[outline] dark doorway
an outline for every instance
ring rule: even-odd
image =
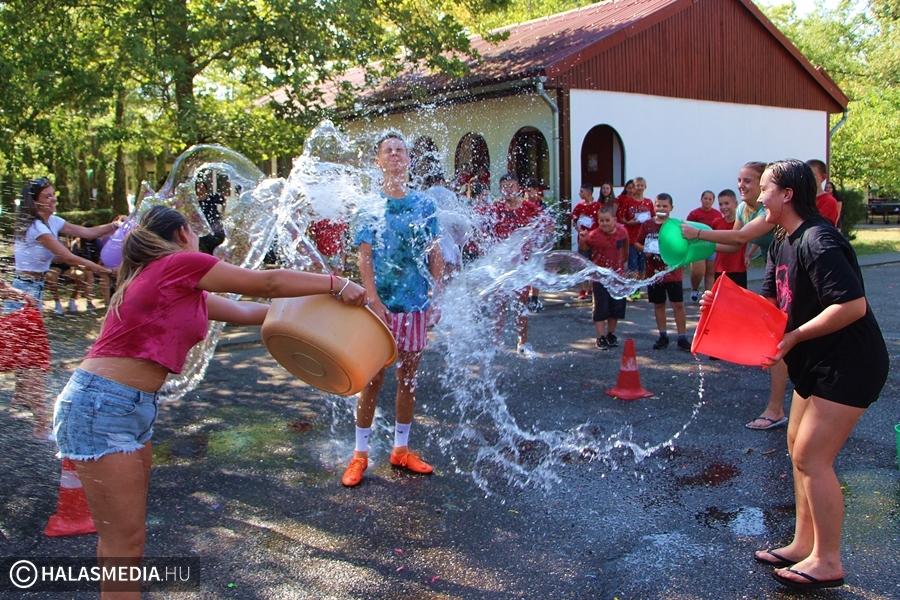
[[[625,153],[621,138],[614,128],[607,125],[599,125],[592,128],[585,137],[581,150],[581,182],[600,186],[603,182],[608,182],[617,187],[624,185],[625,161]]]

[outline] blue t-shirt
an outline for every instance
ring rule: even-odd
[[[382,222],[381,215],[363,215],[354,238],[355,245],[366,243],[371,244],[376,287],[379,298],[392,313],[423,311],[429,307],[429,282],[426,269],[427,253],[439,232],[435,206],[431,198],[419,191],[412,191],[403,198],[397,199],[381,195],[387,200]]]

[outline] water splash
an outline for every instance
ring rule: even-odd
[[[509,238],[480,248],[483,254],[445,283],[440,301],[443,317],[435,331],[437,346],[448,366],[437,374],[452,403],[443,413],[459,423],[448,436],[431,435],[459,472],[468,474],[488,494],[494,485],[549,486],[560,480],[555,471],[561,464],[575,460],[608,462],[614,469],[623,451],[630,452],[636,464],[674,443],[696,417],[703,404],[702,368],[698,402],[682,427],[669,438],[653,445],[636,443],[630,424],[609,435],[602,435],[589,423],[566,430],[526,430],[510,412],[507,398],[496,377],[500,355],[496,329],[497,317],[522,289],[532,284],[547,292],[566,290],[588,279],[600,282],[618,299],[662,278],[664,273],[640,282],[596,265],[574,252],[552,250],[553,240],[542,229],[527,227],[515,231]],[[259,268],[267,251],[274,248],[281,264],[288,268],[326,272],[328,265],[306,233],[314,220],[325,219],[355,223],[365,215],[383,215],[385,199],[379,194],[380,173],[371,167],[371,139],[351,140],[326,121],[313,130],[287,178],[266,179],[245,157],[217,145],[192,148],[178,159],[172,174],[158,194],[146,187],[138,212],[158,202],[172,206],[194,219],[201,213],[193,193],[193,183],[200,172],[215,168],[242,189],[236,202],[229,203],[224,221],[226,240],[215,252],[220,259],[243,267]],[[168,398],[179,397],[199,384],[213,354],[222,325],[212,322],[206,340],[189,354],[183,375],[170,378],[163,391]],[[452,234],[454,247],[465,246],[479,229],[481,217],[468,202],[454,198],[437,199],[437,217]],[[337,424],[353,418],[354,401],[328,396],[326,415],[330,414],[334,441],[325,451],[331,457],[346,451],[337,440],[346,437],[347,428]],[[390,432],[391,426],[378,411],[375,424],[378,433]],[[429,277],[425,254],[417,258],[418,270]],[[429,157],[436,166],[444,162],[440,155]]]

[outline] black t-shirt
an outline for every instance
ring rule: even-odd
[[[845,303],[865,296],[863,277],[855,254],[848,242],[836,228],[822,220],[806,221],[791,235],[780,241],[776,240],[770,247],[762,296],[777,299],[777,304],[788,316],[787,331],[791,331],[816,317],[828,306]],[[833,333],[799,343],[785,356],[791,378],[801,395],[812,390],[813,383],[810,378],[819,380],[817,387],[826,381],[828,386],[839,387],[836,379],[853,369],[863,372],[887,358],[885,342],[871,309],[868,305],[865,316]]]

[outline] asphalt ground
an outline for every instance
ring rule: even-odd
[[[641,382],[653,397],[627,402],[603,394],[617,383],[623,348],[604,352],[595,347],[589,305],[564,292],[545,297],[547,309],[531,318],[531,339],[541,358],[529,361],[515,356],[511,331],[490,375],[505,397],[507,424],[458,410],[441,376],[447,368],[438,343],[422,356],[418,411],[409,444],[437,469],[430,477],[393,470],[388,463],[395,384],[390,374],[381,398],[382,417],[363,484],[347,490],[339,479],[353,446],[352,401],[331,399],[293,378],[269,356],[252,329],[226,330],[204,381],[183,399],[163,404],[154,437],[154,467],[149,494],[147,556],[200,558],[203,571],[199,590],[175,595],[164,590],[145,592],[145,598],[333,599],[606,598],[795,598],[752,559],[752,551],[788,542],[793,527],[793,485],[784,428],[754,432],[743,426],[762,411],[768,394],[768,373],[678,351],[650,349],[656,337],[651,304],[630,302],[618,336],[634,339]],[[893,368],[880,400],[867,411],[836,461],[847,504],[842,546],[847,586],[806,598],[900,598],[900,479],[894,425],[898,423],[900,318],[896,309],[900,264],[864,267],[868,297],[887,340]],[[51,444],[31,441],[28,413],[9,405],[13,379],[0,378],[0,557],[89,557],[95,553],[96,535],[50,539],[41,533],[58,500],[59,464]],[[55,358],[50,390],[59,390],[97,329],[96,316],[47,316]],[[8,592],[0,598],[97,598],[97,593],[29,594]],[[506,462],[479,462],[479,446],[491,445]],[[481,436],[466,443],[452,437],[467,425]],[[698,308],[688,302],[689,334],[697,324]],[[506,435],[513,422],[520,433]]]

